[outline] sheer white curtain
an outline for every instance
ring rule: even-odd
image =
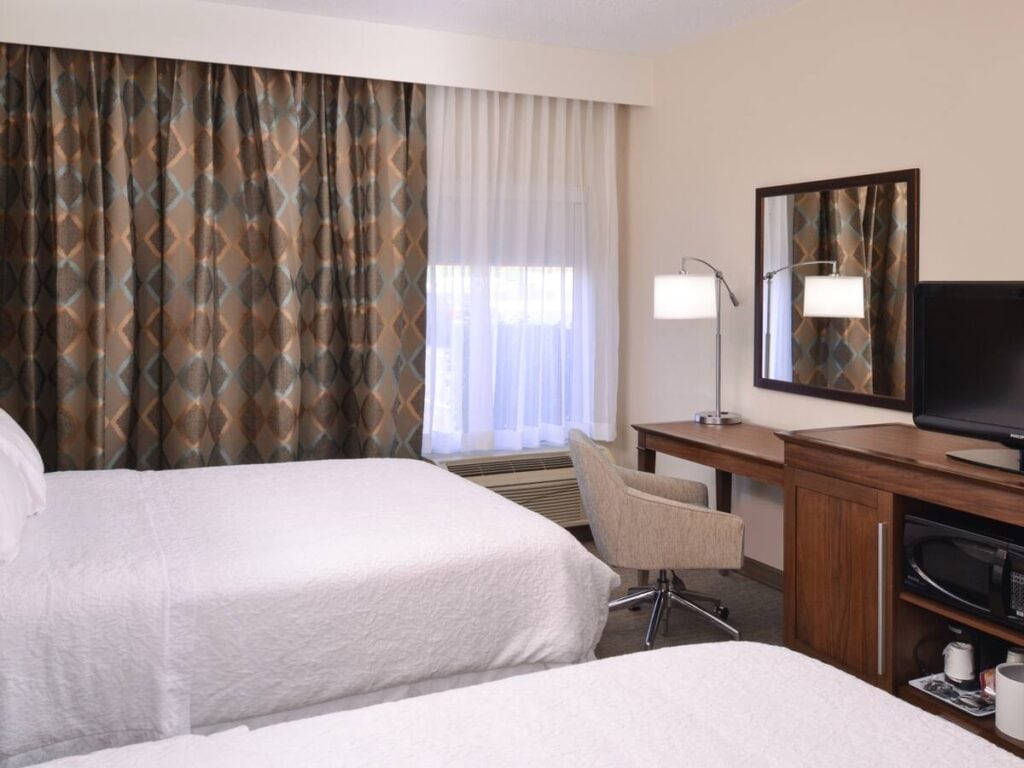
[[[618,222],[615,105],[431,86],[427,95],[429,254],[424,452],[444,453],[488,449],[516,449],[566,443],[568,430],[576,426],[599,440],[614,440],[618,365]]]

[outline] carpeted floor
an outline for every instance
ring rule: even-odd
[[[730,611],[729,622],[740,631],[740,639],[782,645],[782,592],[735,573],[724,576],[715,571],[687,571],[682,574],[688,588],[717,596]],[[641,611],[634,612],[624,608],[611,612],[602,638],[596,649],[597,658],[603,658],[642,650],[644,636],[650,616],[650,607],[645,605]],[[665,635],[660,630],[654,647],[729,640],[729,636],[698,615],[675,607],[670,613]],[[613,598],[625,594],[628,587],[636,585],[636,571],[621,571],[623,585],[613,594]],[[593,544],[588,542],[587,547],[593,551]]]

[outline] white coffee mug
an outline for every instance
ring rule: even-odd
[[[1018,647],[1012,647],[1008,649],[1007,654],[1006,663],[1024,663],[1024,648]]]
[[[954,642],[947,645],[943,651],[944,661],[944,672],[947,678],[958,683],[964,683],[972,680],[975,674],[974,663],[974,649],[970,643],[962,642]]]
[[[1006,663],[996,666],[996,714],[995,719],[997,729],[1004,734],[1016,739],[1024,739],[1024,663]]]

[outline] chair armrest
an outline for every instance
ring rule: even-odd
[[[700,482],[688,480],[646,472],[642,472],[621,467],[615,467],[628,487],[655,496],[679,502],[693,504],[705,507],[708,505],[708,490],[706,485]]]
[[[627,521],[621,533],[628,543],[630,567],[654,570],[663,568],[678,569],[737,569],[742,566],[744,526],[743,520],[733,515],[712,510],[705,507],[664,499],[636,489],[626,488]]]

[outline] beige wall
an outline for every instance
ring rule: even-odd
[[[908,415],[753,388],[754,190],[760,186],[913,167],[921,168],[921,279],[1024,279],[1024,252],[1017,230],[1024,206],[1024,4],[1018,0],[809,0],[777,15],[656,60],[654,107],[631,109],[628,155],[626,246],[624,250],[619,454],[634,461],[632,423],[684,418],[713,404],[713,321],[654,321],[651,317],[652,278],[656,273],[676,270],[681,255],[700,256],[722,267],[743,304],[738,310],[724,308],[723,407],[741,411],[746,420],[784,429],[910,419]],[[747,520],[747,555],[781,568],[781,493],[769,487],[738,481],[733,506]],[[702,467],[661,459],[659,470],[711,481],[714,475]]]
[[[500,40],[489,38],[194,0],[0,0],[0,41],[306,71],[632,104],[651,104],[651,58]]]

